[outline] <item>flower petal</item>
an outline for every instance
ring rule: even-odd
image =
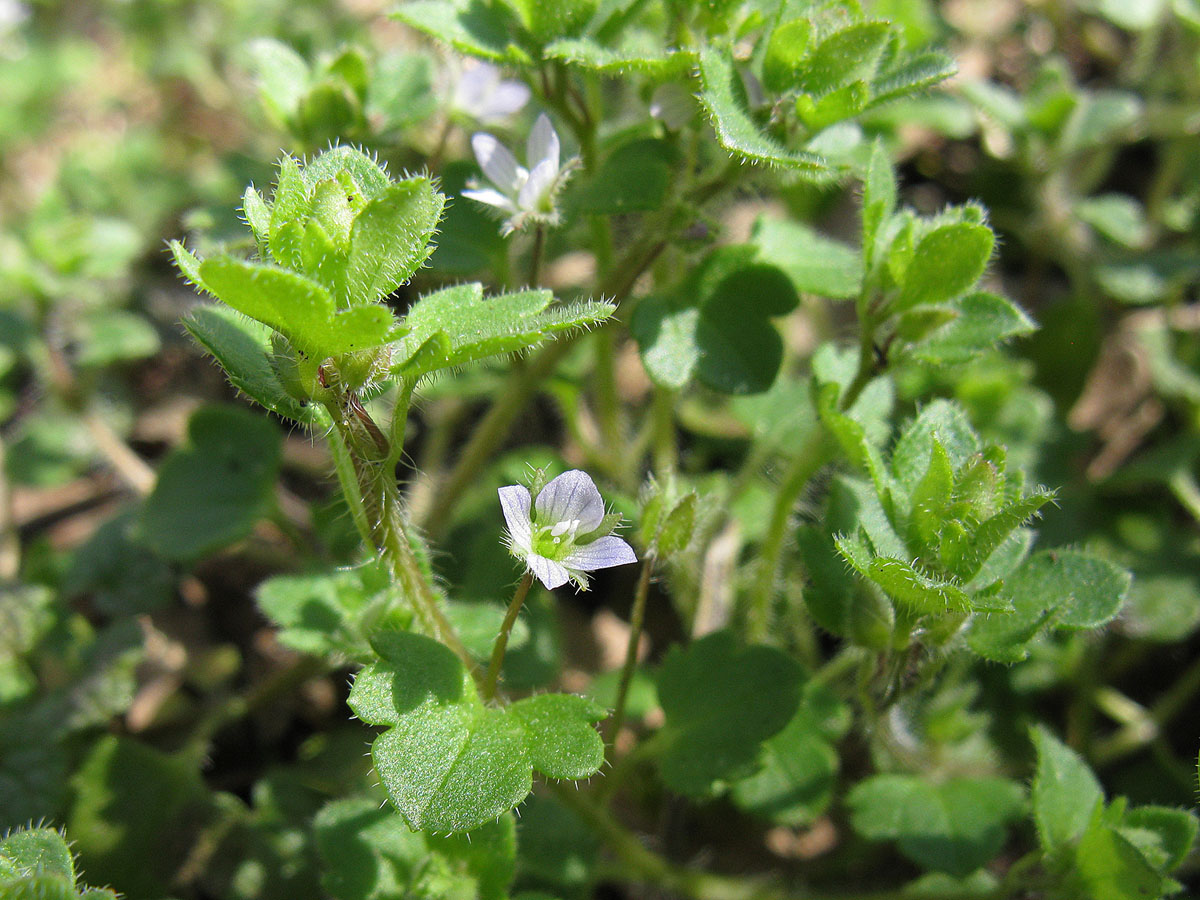
[[[637,562],[634,550],[625,540],[609,534],[583,546],[576,546],[562,562],[568,568],[589,571]]]
[[[480,188],[478,189],[465,189],[461,192],[462,196],[500,209],[509,213],[515,213],[519,210],[510,198],[492,188]]]
[[[456,84],[453,103],[455,107],[478,118],[477,111],[486,104],[488,98],[495,90],[500,81],[500,72],[496,67],[484,62],[470,60],[466,64]]]
[[[579,520],[577,533],[583,535],[599,527],[604,517],[604,505],[603,500],[591,477],[581,470],[570,470],[558,476],[545,485],[534,502],[540,525],[552,525],[564,521]]]
[[[531,498],[528,490],[523,485],[512,485],[497,489],[507,527],[514,547],[526,553],[530,552],[532,531],[530,514]]]
[[[549,204],[543,204],[543,197],[551,190],[558,175],[558,168],[547,160],[537,164],[530,173],[528,179],[520,189],[517,198],[517,205],[522,211],[537,212],[550,212]]]
[[[560,143],[559,138],[547,114],[543,113],[538,116],[527,140],[526,164],[531,170],[547,161],[551,162],[553,171],[558,173],[560,158]]]
[[[566,568],[558,563],[536,554],[531,554],[526,558],[526,563],[529,569],[543,584],[546,588],[552,590],[566,584],[569,579],[569,574]]]
[[[477,160],[485,176],[497,187],[504,191],[514,192],[520,188],[518,173],[520,168],[513,154],[492,135],[481,132],[472,136],[472,147]]]
[[[484,124],[503,120],[525,106],[530,97],[530,88],[522,82],[508,80],[500,82],[480,106],[477,116]]]

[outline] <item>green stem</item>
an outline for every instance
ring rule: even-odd
[[[753,642],[761,642],[767,637],[770,625],[770,612],[783,550],[793,509],[803,491],[815,473],[829,459],[829,444],[822,428],[814,434],[791,463],[784,481],[776,493],[767,533],[760,554],[760,565],[747,616],[747,639]]]
[[[535,229],[529,266],[528,287],[535,288],[539,285],[541,277],[541,268],[544,256],[545,234],[545,226],[539,223]]]
[[[637,655],[644,624],[644,616],[651,575],[654,563],[653,553],[647,555],[643,561],[636,589],[631,613],[630,632],[613,715],[610,721],[606,743],[610,749],[614,746],[624,721],[628,693],[637,663]]]
[[[678,469],[678,447],[675,428],[673,394],[669,389],[656,387],[652,403],[651,416],[652,414],[653,457],[655,470],[659,475],[664,476]]]
[[[337,403],[331,400],[325,405],[335,424],[330,443],[335,447],[336,470],[354,519],[369,546],[373,547],[386,561],[404,597],[410,602],[426,633],[446,644],[463,662],[469,671],[473,671],[474,663],[463,646],[455,630],[442,611],[436,596],[408,537],[402,501],[394,476],[394,465],[386,466],[386,458],[396,451],[391,447],[383,462],[376,461],[373,434],[359,434],[355,417],[339,409]]]
[[[527,571],[519,583],[507,611],[494,645],[487,673],[482,688],[482,696],[485,702],[494,698],[499,680],[500,673],[510,635],[532,583],[533,575]]]

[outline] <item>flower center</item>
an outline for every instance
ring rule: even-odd
[[[575,540],[580,524],[579,519],[563,520],[553,524],[538,527],[533,534],[532,543],[533,552],[545,558],[557,561],[566,557],[574,547]]]

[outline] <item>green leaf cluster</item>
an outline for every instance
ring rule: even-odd
[[[1009,468],[1003,448],[983,445],[960,407],[946,401],[931,402],[905,427],[886,458],[853,413],[838,410],[839,383],[816,381],[818,415],[850,459],[868,477],[842,476],[830,501],[835,520],[854,524],[833,538],[838,554],[853,572],[885,597],[908,624],[925,617],[961,624],[971,615],[967,643],[984,657],[1009,661],[1024,658],[1026,643],[1047,625],[1093,629],[1115,616],[1128,590],[1129,575],[1108,561],[1077,550],[1045,551],[1029,556],[1034,535],[1026,526],[1055,495],[1042,488],[1026,491],[1022,472]],[[815,613],[824,621],[830,599],[850,592],[838,590],[839,575],[830,569],[819,532],[810,529],[803,540],[818,584]]]
[[[1072,897],[1105,900],[1131,900],[1176,894],[1183,886],[1169,877],[1194,845],[1200,825],[1194,813],[1186,810],[1153,805],[1130,807],[1123,797],[1107,803],[1101,786],[1086,762],[1040,725],[1031,733],[1037,753],[1037,768],[1032,789],[1032,804],[1039,839],[1049,867],[1059,872]]]
[[[615,307],[606,303],[577,303],[551,307],[552,294],[541,290],[520,291],[484,302],[479,284],[456,285],[419,299],[401,321],[383,301],[409,280],[433,250],[431,240],[446,202],[428,177],[410,177],[395,183],[375,160],[354,148],[338,145],[304,165],[286,156],[270,202],[251,187],[246,190],[242,209],[258,246],[259,260],[244,260],[224,253],[201,260],[176,241],[171,245],[178,267],[189,280],[229,307],[200,306],[184,320],[190,332],[220,363],[234,385],[272,412],[308,424],[323,424],[328,418],[319,406],[335,400],[330,390],[377,390],[400,378],[413,385],[425,375],[488,357],[527,349],[560,332],[591,325],[609,316]]]
[[[1034,331],[1034,323],[1020,307],[1002,296],[977,289],[995,247],[995,238],[980,207],[973,205],[951,207],[934,217],[921,217],[906,209],[898,209],[895,176],[882,145],[875,145],[864,177],[861,236],[865,273],[859,301],[859,318],[873,333],[877,342],[888,342],[891,356],[936,366],[961,365],[974,360],[1008,340]]]
[[[14,831],[0,841],[0,893],[11,900],[116,900],[117,895],[111,890],[104,888],[90,888],[78,882],[74,858],[62,833],[49,828],[32,828]]]
[[[420,53],[389,52],[374,59],[358,47],[348,47],[311,64],[285,42],[270,38],[257,38],[246,45],[244,53],[247,65],[256,82],[260,100],[275,126],[293,135],[304,147],[318,147],[333,141],[388,137],[429,117],[434,111],[432,60]]]
[[[414,633],[383,631],[374,636],[372,645],[380,659],[357,674],[348,702],[360,720],[387,728],[372,744],[373,761],[387,794],[410,828],[435,833],[467,832],[493,821],[523,801],[531,790],[533,769],[549,778],[576,780],[595,775],[604,759],[604,745],[593,725],[605,717],[606,710],[584,697],[562,694],[541,694],[501,707],[486,706],[460,660],[441,643]]]

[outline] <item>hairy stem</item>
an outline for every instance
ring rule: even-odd
[[[482,696],[485,701],[491,700],[495,696],[509,638],[532,583],[533,577],[532,573],[526,572],[519,583],[507,611],[494,645],[487,673],[482,686]]]
[[[644,616],[654,558],[653,554],[648,554],[643,561],[636,589],[631,613],[630,632],[613,715],[610,721],[606,743],[610,749],[614,746],[624,721],[628,693],[637,661],[638,649],[644,624]]]
[[[777,491],[766,536],[760,554],[760,566],[747,614],[747,638],[751,641],[763,641],[767,636],[770,625],[772,604],[783,550],[793,509],[805,488],[815,473],[829,459],[829,446],[824,429],[818,429],[791,463],[783,483]]]

